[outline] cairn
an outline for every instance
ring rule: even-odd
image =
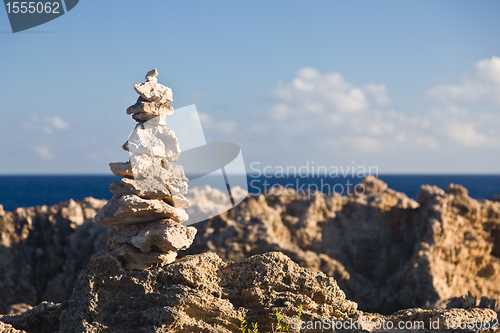
[[[129,152],[129,162],[113,162],[109,164],[111,170],[116,176],[123,177],[120,183],[112,182],[109,188],[114,195],[95,217],[94,221],[107,226],[114,226],[115,230],[108,239],[108,244],[113,250],[113,255],[120,259],[125,268],[141,270],[165,265],[174,261],[178,251],[187,249],[193,242],[196,232],[196,228],[183,226],[181,223],[189,220],[185,210],[189,205],[189,200],[182,195],[187,194],[188,180],[181,165],[174,165],[180,154],[179,143],[173,131],[166,127],[166,116],[173,115],[174,109],[167,103],[172,102],[172,89],[157,83],[158,71],[154,69],[146,74],[146,82],[134,85],[135,90],[140,96],[135,104],[127,109],[127,114],[131,115],[138,123],[127,141],[122,148]]]

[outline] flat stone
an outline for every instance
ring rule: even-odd
[[[161,200],[152,199],[150,200],[144,199],[132,194],[122,196],[114,195],[112,199],[107,202],[94,218],[94,221],[107,226],[127,225],[132,224],[148,222],[164,218],[170,218],[176,221],[182,222],[187,221],[189,217],[184,209],[176,208]]]
[[[129,115],[139,113],[146,113],[151,114],[156,116],[163,114],[169,116],[173,114],[174,110],[172,106],[168,104],[155,102],[150,102],[146,100],[141,97],[139,97],[138,101],[133,105],[127,108],[127,114]]]
[[[146,122],[156,117],[158,117],[159,116],[151,113],[136,113],[132,115],[132,118],[136,121],[141,123]]]
[[[179,194],[174,196],[165,198],[164,201],[173,206],[177,208],[187,208],[190,206],[190,202],[187,198],[182,195]]]
[[[110,168],[114,175],[121,177],[131,178],[135,177],[132,171],[131,163],[129,162],[112,162],[110,163],[109,164]]]
[[[134,194],[142,198],[153,199],[163,199],[171,196],[170,191],[166,188],[165,183],[161,183],[153,179],[146,179],[138,180],[123,178],[120,183],[114,182],[110,183],[109,190],[114,194],[121,196],[129,194]]]
[[[177,252],[159,253],[151,252],[147,253],[143,253],[135,247],[130,245],[125,244],[112,252],[112,255],[119,259],[124,267],[128,270],[143,270],[160,267],[168,264],[174,262],[177,255]]]
[[[176,162],[180,154],[180,149],[178,141],[175,135],[174,131],[161,124],[162,117],[156,117],[146,122],[138,124],[128,139],[128,151],[135,155],[148,155],[152,157],[159,157],[166,158],[169,162]]]
[[[135,91],[142,97],[147,100],[151,102],[168,103],[173,101],[172,96],[172,90],[165,86],[157,83],[153,81],[150,81],[138,84],[135,84],[134,87]]]
[[[136,180],[153,180],[162,185],[161,190],[165,186],[166,182],[167,172],[164,166],[165,162],[169,163],[163,158],[156,157],[152,157],[146,154],[138,155],[130,155],[130,162],[132,167],[132,171]]]
[[[151,77],[157,77],[159,74],[157,70],[155,69],[157,68],[154,69],[150,71],[146,74],[146,78]]]
[[[173,196],[179,196],[188,192],[188,183],[189,179],[185,176],[183,168],[181,165],[176,165],[167,162],[164,166],[166,173],[166,183],[168,188]]]
[[[195,237],[197,230],[193,227],[187,227],[170,219],[162,219],[154,222],[125,226],[116,228],[112,235],[108,239],[108,244],[112,249],[116,249],[125,244],[133,245],[144,253],[147,253],[153,250],[158,252],[167,253],[173,251],[186,250],[192,243]]]

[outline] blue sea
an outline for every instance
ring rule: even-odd
[[[25,207],[57,204],[70,199],[80,200],[89,196],[101,199],[109,199],[113,196],[108,189],[110,182],[120,181],[120,178],[112,175],[65,175],[47,176],[35,175],[31,176],[17,175],[15,176],[0,176],[0,202],[6,211],[12,211],[19,207]],[[500,194],[500,175],[379,175],[379,179],[385,181],[391,189],[402,192],[415,199],[423,184],[435,185],[441,188],[446,189],[450,183],[460,184],[467,188],[471,197],[478,199],[491,199],[492,195]],[[335,191],[340,193],[345,192],[348,186],[353,186],[361,181],[361,178],[345,177],[336,178],[315,176],[311,177],[270,177],[247,175],[248,187],[249,192],[253,194],[263,193],[265,189],[278,184],[286,185],[297,190],[318,189],[328,193]],[[217,187],[215,180],[211,187]],[[244,180],[244,176],[240,176]]]

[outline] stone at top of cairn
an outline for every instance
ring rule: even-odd
[[[129,152],[129,161],[110,163],[111,172],[122,178],[120,183],[110,183],[110,190],[114,195],[95,217],[94,221],[107,226],[114,226],[115,230],[108,240],[108,244],[113,250],[113,255],[118,257],[126,269],[145,269],[165,265],[174,261],[178,250],[187,249],[193,242],[196,232],[196,228],[183,226],[181,222],[187,221],[189,217],[184,209],[189,206],[189,200],[183,195],[187,193],[188,180],[181,165],[174,164],[180,153],[178,141],[173,130],[166,127],[165,116],[173,114],[173,108],[166,103],[172,100],[172,90],[156,82],[157,72],[155,68],[146,75],[146,82],[133,86],[140,96],[137,103],[127,109],[127,114],[131,114],[138,123],[124,146]]]
[[[149,71],[146,75],[146,80],[149,77],[156,77],[158,76],[158,72],[156,68],[152,69],[154,70]]]
[[[146,74],[145,78],[147,82],[152,82],[156,83],[157,81],[158,71],[155,69],[153,69]]]
[[[173,101],[172,96],[172,90],[167,87],[157,83],[156,77],[159,75],[155,68],[146,75],[146,82],[134,85],[136,92],[149,102],[168,103]],[[148,74],[153,73],[150,75]]]
[[[140,96],[135,104],[127,109],[127,114],[132,115],[133,119],[139,122],[144,122],[153,119],[154,117],[163,115],[168,116],[172,115],[174,111],[173,107],[168,104],[168,103],[173,101],[171,89],[163,85],[157,83],[158,70],[154,69],[146,73],[146,82],[134,85],[134,89]]]

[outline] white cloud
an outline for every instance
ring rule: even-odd
[[[71,128],[68,122],[61,118],[56,116],[45,116],[42,118],[35,114],[32,114],[28,120],[24,124],[23,122],[23,127],[30,129],[37,129],[41,131],[46,134],[51,134],[55,130],[67,130]]]
[[[299,116],[302,114],[351,113],[361,112],[365,110],[369,107],[369,101],[366,92],[363,88],[356,87],[347,82],[339,73],[333,73],[321,75],[317,70],[307,67],[300,70],[294,80],[288,84],[282,85],[274,90],[273,97],[282,102],[271,109],[271,117],[276,120],[285,120],[290,117]],[[385,87],[382,86],[378,87],[372,86],[367,89],[373,94],[383,99],[382,95]]]
[[[53,157],[52,153],[50,151],[49,147],[45,146],[36,146],[35,148],[34,146],[35,153],[41,157],[42,158],[48,160],[52,159]]]
[[[371,98],[373,104],[383,107],[388,106],[391,104],[391,100],[387,92],[387,89],[385,85],[381,85],[369,84],[364,86],[363,90],[367,93],[368,97]]]
[[[500,102],[500,58],[495,57],[477,62],[474,77],[462,85],[432,88],[429,93],[440,100],[447,100],[446,104],[414,116],[410,116],[402,112],[391,109],[392,101],[385,85],[369,83],[361,86],[356,86],[350,83],[339,73],[322,74],[316,70],[308,67],[300,70],[291,82],[279,85],[272,93],[274,104],[267,109],[267,123],[263,122],[257,123],[249,127],[249,134],[268,135],[273,137],[272,141],[276,144],[284,144],[295,147],[308,145],[318,147],[321,140],[325,155],[343,151],[374,152],[409,152],[446,151],[452,148],[472,149],[477,147],[490,148],[500,148],[500,114],[492,114],[478,108],[473,112],[465,108],[455,106],[449,102],[465,98],[461,95],[466,91],[468,95],[489,100],[495,103]],[[455,90],[461,90],[461,94],[453,95]]]
[[[70,128],[70,126],[67,122],[60,118],[56,116],[55,116],[47,119],[47,121],[53,128],[58,129],[64,130]]]
[[[236,122],[232,121],[218,121],[213,118],[209,114],[200,112],[199,117],[202,124],[204,130],[210,132],[220,134],[230,134],[234,132],[236,128]]]
[[[444,103],[455,103],[461,101],[491,101],[500,105],[500,57],[494,56],[488,59],[483,59],[475,64],[473,72],[464,77],[461,83],[457,85],[443,85],[433,88],[429,93],[429,95]]]

